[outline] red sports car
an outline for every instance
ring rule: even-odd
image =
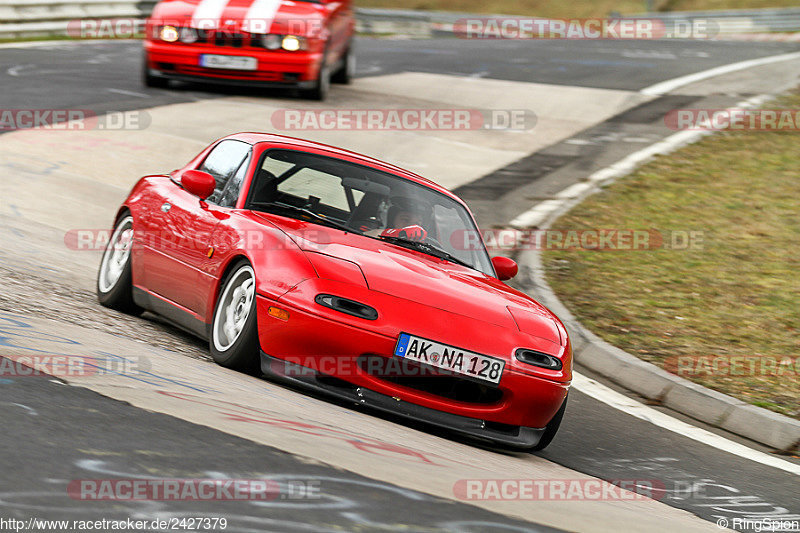
[[[144,84],[153,87],[166,87],[169,79],[220,83],[300,88],[309,98],[323,100],[328,93],[330,82],[349,83],[354,73],[353,37],[355,24],[351,0],[160,0],[147,23],[144,47]]]
[[[502,283],[515,275],[518,267],[510,258],[489,257],[469,209],[458,197],[427,179],[376,159],[317,143],[270,134],[240,133],[216,141],[179,171],[140,179],[120,209],[98,274],[97,291],[102,305],[130,312],[149,310],[208,340],[214,360],[223,366],[271,376],[362,404],[513,447],[535,450],[544,448],[554,437],[565,409],[572,368],[572,352],[567,332],[559,319],[532,298]]]

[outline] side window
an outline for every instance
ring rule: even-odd
[[[240,167],[245,158],[250,154],[250,145],[241,141],[231,140],[225,140],[216,145],[209,154],[199,169],[210,174],[215,178],[216,182],[215,192],[207,199],[208,202],[218,204],[229,180]]]
[[[249,166],[251,153],[249,152],[232,178],[230,178],[220,196],[219,205],[223,207],[234,207],[238,198]]]

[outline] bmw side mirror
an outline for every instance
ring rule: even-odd
[[[491,259],[495,271],[499,280],[504,281],[509,280],[516,276],[518,272],[518,266],[515,261],[507,257],[502,257],[498,256]]]
[[[206,172],[195,170],[186,170],[181,177],[181,183],[185,190],[194,195],[199,197],[201,201],[204,200],[213,194],[216,186],[216,181],[212,175]]]

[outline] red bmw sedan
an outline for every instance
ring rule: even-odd
[[[169,79],[253,86],[298,88],[309,98],[322,100],[327,96],[330,82],[349,83],[355,70],[353,43],[355,22],[351,0],[160,0],[147,23],[144,47],[143,83],[151,87],[167,87]]]

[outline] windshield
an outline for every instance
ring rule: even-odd
[[[463,206],[446,195],[406,179],[360,165],[333,158],[291,150],[271,150],[266,153],[251,185],[247,205],[249,209],[264,211],[347,230],[367,238],[379,238],[441,258],[465,265],[494,277],[492,265],[472,218]],[[403,242],[403,235],[390,237],[383,235],[386,230],[406,228],[410,226],[419,226],[425,230],[423,240]]]

